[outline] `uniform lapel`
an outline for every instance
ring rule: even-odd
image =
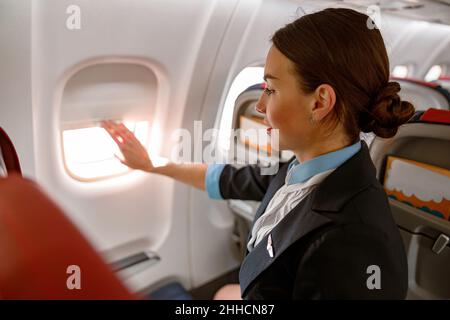
[[[265,270],[292,244],[316,229],[333,222],[333,216],[320,214],[323,212],[338,213],[347,202],[355,195],[376,182],[376,170],[371,160],[367,144],[363,140],[361,150],[332,173],[304,199],[287,214],[283,220],[246,256],[241,266],[239,276],[242,295],[245,296],[249,286],[255,278]],[[284,184],[288,166],[283,166],[278,175],[271,184],[256,214],[254,222],[259,218],[278,189]],[[268,240],[270,234],[271,240],[271,247],[268,251]]]
[[[255,214],[252,225],[252,228],[257,219],[264,213],[270,201],[276,192],[284,185],[286,176],[288,169],[288,165],[293,158],[291,158],[291,160],[283,166],[282,166],[277,174],[277,175],[269,186],[267,191],[260,204]],[[250,238],[246,239],[249,240]]]
[[[319,212],[339,212],[342,208],[353,196],[366,188],[370,185],[377,183],[376,176],[376,169],[371,159],[367,144],[362,140],[361,150],[327,177],[317,189],[317,193],[313,202],[312,209]]]
[[[249,285],[257,276],[271,265],[290,245],[314,230],[330,222],[330,219],[311,210],[313,195],[314,191],[288,213],[284,219],[273,229],[271,233],[261,240],[258,244],[245,258],[241,266],[239,277],[242,292],[244,296]]]
[[[267,191],[260,204],[255,214],[249,234],[248,233],[246,244],[250,241],[252,233],[251,231],[253,228],[255,223],[258,219],[265,211],[268,205],[276,192],[282,187],[285,182],[286,175],[288,170],[288,165],[293,158],[290,161],[280,168],[280,170],[277,175],[274,179],[269,186]],[[248,249],[245,253],[248,254]]]

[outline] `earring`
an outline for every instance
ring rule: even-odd
[[[309,118],[309,121],[311,125],[315,125],[316,123],[316,121],[312,114],[311,114]]]

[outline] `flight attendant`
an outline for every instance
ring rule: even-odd
[[[388,138],[395,135],[399,126],[406,122],[414,113],[414,106],[399,98],[400,84],[389,81],[389,61],[380,31],[375,28],[367,16],[349,9],[327,9],[322,11],[304,16],[276,31],[265,63],[265,80],[267,85],[256,106],[270,128],[279,130],[279,149],[293,150],[295,157],[290,161],[281,165],[278,174],[270,176],[261,175],[259,166],[246,166],[238,169],[230,165],[174,164],[158,167],[153,166],[146,150],[123,125],[105,122],[104,127],[118,144],[124,156],[124,163],[131,168],[166,175],[204,190],[214,199],[244,199],[261,201],[249,237],[246,256],[241,266],[239,287],[227,287],[229,292],[237,292],[245,299],[404,299],[407,291],[407,259],[400,235],[392,216],[386,194],[378,180],[366,143],[360,139],[360,132],[372,132],[379,137]]]

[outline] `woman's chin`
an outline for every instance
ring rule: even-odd
[[[291,148],[285,142],[285,141],[280,133],[279,129],[268,128],[267,131],[268,136],[270,139],[271,147],[273,151],[278,152],[287,150],[291,150]]]

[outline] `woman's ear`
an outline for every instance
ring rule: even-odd
[[[330,113],[334,107],[336,102],[336,95],[333,87],[327,84],[322,84],[316,88],[314,93],[315,97],[315,103],[312,112],[311,117],[314,122],[320,121],[326,117]]]

